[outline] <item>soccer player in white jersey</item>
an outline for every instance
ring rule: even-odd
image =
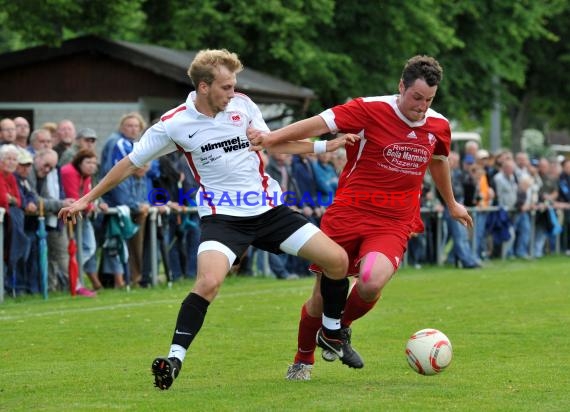
[[[61,219],[75,221],[77,216],[89,203],[98,198],[153,159],[177,150],[185,155],[199,188],[196,197],[201,223],[201,238],[198,252],[197,277],[194,287],[182,303],[176,323],[169,355],[155,359],[151,367],[156,387],[167,390],[179,373],[188,348],[202,326],[209,305],[215,297],[230,268],[250,245],[275,253],[287,253],[300,256],[318,264],[331,279],[344,279],[348,263],[347,253],[301,215],[284,205],[279,184],[265,173],[259,152],[251,151],[246,132],[249,126],[268,131],[259,109],[247,96],[235,92],[236,76],[243,68],[236,54],[223,50],[203,50],[197,54],[187,71],[196,89],[189,94],[185,103],[164,114],[158,122],[145,132],[130,154],[117,163],[90,193],[58,212]],[[358,136],[349,136],[330,141],[285,143],[277,147],[289,153],[299,153],[332,151]],[[345,360],[358,368],[362,361],[348,342],[344,342]]]
[[[415,56],[408,61],[403,70],[397,95],[358,98],[327,110],[316,116],[292,124],[271,133],[249,129],[248,134],[254,150],[288,141],[330,133],[344,132],[361,134],[360,144],[347,147],[347,163],[340,176],[336,197],[321,219],[321,229],[346,250],[349,256],[349,269],[347,276],[358,275],[358,279],[349,294],[349,280],[345,278],[344,289],[345,309],[339,322],[341,332],[350,342],[352,322],[369,312],[379,299],[383,288],[398,269],[411,234],[423,230],[419,216],[419,202],[424,174],[429,169],[440,193],[448,206],[451,216],[466,226],[472,227],[472,220],[464,206],[456,201],[453,194],[447,157],[450,150],[450,129],[448,120],[430,108],[442,77],[442,69],[436,60],[428,56]],[[321,325],[321,314],[327,311],[327,300],[320,298],[324,283],[330,283],[328,278],[318,275],[312,295],[302,308],[298,336],[298,349],[293,363],[287,371],[286,378],[292,380],[309,380],[317,344],[323,348],[323,359],[330,361],[335,360],[339,352],[335,342],[338,332]],[[311,267],[318,273],[318,264]]]

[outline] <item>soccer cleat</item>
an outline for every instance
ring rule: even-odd
[[[152,374],[154,375],[155,380],[154,385],[162,390],[167,390],[172,384],[178,375],[182,365],[180,360],[174,357],[168,358],[163,357],[159,357],[154,360],[151,367]]]
[[[293,364],[289,366],[286,375],[286,379],[288,380],[307,381],[311,379],[311,372],[313,365],[298,362]]]
[[[321,355],[323,360],[327,361],[328,362],[332,362],[339,358],[338,357],[335,352],[332,351],[327,349],[323,349]]]
[[[340,338],[330,338],[326,336],[321,328],[317,333],[316,342],[318,346],[325,350],[333,352],[342,362],[344,364],[352,368],[362,368],[364,365],[363,361],[359,354],[351,346],[351,328],[342,328],[340,331]]]
[[[335,352],[328,349],[323,349],[321,355],[323,359],[324,360],[328,362],[332,362],[339,358],[338,357]],[[351,335],[352,331],[351,328],[346,328],[347,332],[348,340],[349,344],[351,341]]]

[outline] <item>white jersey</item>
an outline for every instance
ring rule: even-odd
[[[186,103],[165,113],[157,123],[147,130],[135,145],[129,157],[133,164],[139,167],[160,156],[179,150],[184,153],[199,188],[195,193],[181,193],[180,198],[194,197],[200,217],[209,215],[220,214],[243,217],[259,215],[283,203],[282,193],[279,184],[264,172],[264,167],[259,152],[248,151],[250,146],[245,130],[250,126],[260,130],[269,131],[258,107],[245,95],[237,92],[224,111],[211,118],[197,111],[194,104],[195,92],[189,94]]]

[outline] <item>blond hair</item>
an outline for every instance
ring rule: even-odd
[[[237,55],[225,49],[206,49],[198,52],[191,64],[188,70],[188,75],[196,89],[201,81],[209,85],[213,83],[216,74],[214,70],[221,66],[225,67],[233,73],[238,73],[243,70],[243,66]]]
[[[121,130],[123,125],[125,121],[132,118],[136,119],[139,123],[141,131],[145,130],[146,126],[146,123],[142,115],[137,112],[131,112],[121,116],[119,123],[119,130]]]
[[[53,122],[45,122],[41,127],[41,129],[47,130],[52,136],[56,133],[57,129],[57,123]]]

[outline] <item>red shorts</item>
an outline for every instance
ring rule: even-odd
[[[367,254],[371,252],[379,252],[386,256],[391,262],[395,270],[397,270],[403,258],[415,220],[411,218],[407,221],[397,220],[375,215],[370,215],[345,207],[336,208],[333,206],[326,211],[321,221],[320,227],[323,232],[346,250],[349,258],[349,265],[348,276],[359,274],[359,261]],[[316,272],[323,271],[317,266],[313,264],[309,269]]]

